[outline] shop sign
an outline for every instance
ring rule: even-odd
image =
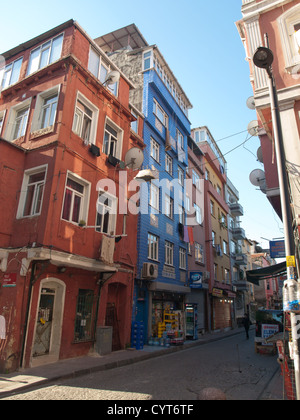
[[[202,289],[203,287],[203,272],[190,272],[190,288],[197,289]]]
[[[269,324],[262,324],[262,338],[265,339],[266,339],[272,336],[277,333],[279,333],[279,325]],[[271,343],[270,345],[272,345]]]
[[[288,256],[286,257],[287,259],[287,267],[293,267],[297,266],[295,264],[295,256]]]
[[[17,273],[5,273],[3,279],[3,288],[16,287],[17,279]]]
[[[219,297],[219,298],[223,297],[223,290],[214,288],[213,287],[212,294],[214,297]]]
[[[286,254],[285,247],[285,241],[270,241],[270,254],[271,258],[285,258]]]

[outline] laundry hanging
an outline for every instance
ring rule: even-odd
[[[189,243],[189,236],[188,227],[186,226],[184,226],[184,242]]]
[[[189,243],[192,245],[194,245],[194,238],[193,231],[193,227],[188,227]]]
[[[0,316],[0,340],[5,340],[6,338],[6,322],[4,317],[2,316]]]

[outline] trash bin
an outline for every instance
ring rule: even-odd
[[[96,352],[102,356],[105,355],[110,354],[112,351],[112,341],[113,327],[109,326],[102,326],[97,328],[96,339]]]

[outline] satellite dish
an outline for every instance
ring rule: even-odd
[[[252,96],[248,98],[246,103],[248,108],[252,110],[255,110],[256,109],[254,97]]]
[[[259,186],[261,191],[265,194],[267,194],[267,187],[266,180],[262,180],[260,186]]]
[[[263,163],[263,156],[262,149],[260,146],[257,151],[257,157],[259,162]]]
[[[250,122],[247,128],[248,132],[251,136],[258,136],[258,134],[259,124],[257,120],[255,120]]]
[[[266,183],[265,173],[264,171],[260,169],[255,169],[257,170],[252,171],[249,178],[250,178],[250,181],[254,186],[261,187]]]
[[[140,169],[143,163],[144,159],[144,155],[143,151],[137,148],[131,148],[127,153],[125,157],[125,166],[133,170],[137,170]]]
[[[112,71],[108,73],[104,82],[103,85],[110,85],[114,84],[118,82],[120,78],[120,72],[116,71]]]

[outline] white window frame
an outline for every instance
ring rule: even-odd
[[[59,100],[60,91],[61,85],[58,85],[45,91],[41,93],[37,96],[34,114],[33,117],[31,129],[31,132],[36,132],[34,131],[49,129],[54,127],[56,120],[57,112],[57,108]],[[45,103],[48,99],[57,96],[55,112],[53,121],[53,125],[47,125],[44,127],[42,127],[42,122],[43,112],[46,107]],[[50,105],[51,109],[54,103]],[[46,106],[49,107],[49,105]]]
[[[182,133],[177,129],[176,130],[176,135],[178,147],[178,151],[179,149],[179,148],[183,150],[184,150],[184,137]]]
[[[173,220],[174,218],[174,199],[169,196],[168,194],[165,194],[165,215],[169,218]]]
[[[172,266],[174,266],[174,244],[168,241],[165,241],[165,265]]]
[[[102,148],[104,154],[106,154],[106,146],[105,148],[106,143],[105,138],[107,134],[109,138],[109,141],[108,152],[111,148],[111,143],[112,139],[115,140],[116,146],[114,149],[114,153],[113,156],[121,161],[122,155],[123,139],[124,131],[109,118],[107,116],[106,119],[104,129],[103,148],[103,150]],[[115,132],[116,130],[117,136],[113,138],[113,134],[108,130],[107,131],[107,126],[110,126]]]
[[[204,249],[203,245],[199,244],[200,243],[195,242],[195,260],[196,262],[204,264],[205,263],[204,256]]]
[[[80,92],[78,90],[75,105],[73,121],[72,131],[82,139],[86,145],[95,144],[96,142],[97,127],[98,123],[99,109]],[[85,117],[90,118],[91,122],[88,139],[81,136],[85,133],[82,132],[83,128],[84,119]],[[91,116],[84,112],[81,108],[81,105],[85,107],[91,112]]]
[[[300,59],[300,52],[297,48],[296,38],[294,29],[295,25],[300,23],[300,5],[298,4],[291,8],[286,12],[280,16],[277,20],[278,25],[282,43],[282,48],[285,60],[286,69],[289,73],[293,73],[294,67],[296,71],[296,76],[299,69]]]
[[[149,203],[152,208],[158,211],[160,210],[160,190],[158,186],[157,186],[152,182],[151,181],[150,188],[150,196]]]
[[[179,247],[179,268],[183,270],[186,270],[187,268],[187,261],[186,263],[187,252],[185,248]]]
[[[184,186],[184,182],[185,178],[184,171],[182,168],[178,167],[178,176],[179,184],[182,186]]]
[[[117,220],[118,198],[104,190],[100,189],[98,198],[97,207],[96,222],[95,224],[97,232],[106,234],[111,235],[115,235],[116,229]],[[105,215],[109,214],[108,215],[107,231],[104,230]],[[100,215],[102,216],[101,225],[98,225],[98,216]],[[105,202],[108,200],[112,203],[109,204]],[[101,213],[98,211],[101,210]]]
[[[160,161],[160,146],[158,142],[151,137],[150,146],[151,149],[150,154],[153,159],[157,162],[159,163]]]
[[[146,71],[152,69],[154,65],[153,54],[153,50],[147,50],[143,52],[143,71]]]
[[[5,119],[6,111],[7,110],[2,110],[4,111],[0,111],[0,135],[2,135],[3,128]]]
[[[0,90],[5,89],[14,84],[18,82],[20,78],[21,69],[23,62],[23,57],[19,57],[19,58],[12,62],[8,64],[4,67],[0,69]],[[20,63],[19,67],[16,67],[18,62],[20,62]]]
[[[193,185],[195,185],[197,189],[200,189],[200,179],[201,179],[199,174],[193,169],[192,170],[192,177]]]
[[[28,76],[46,67],[61,58],[62,50],[64,39],[64,33],[62,33],[45,42],[38,47],[33,49],[30,54],[27,71],[27,76]],[[59,57],[55,59],[52,56],[53,50],[53,42],[58,39],[61,38],[60,51]],[[42,63],[43,53],[47,51],[49,48],[48,56],[46,64]],[[32,58],[34,53],[38,53],[38,54],[35,59],[37,64],[36,63],[33,67],[32,64],[33,63]]]
[[[35,217],[40,215],[42,211],[43,201],[48,169],[48,165],[44,165],[33,168],[27,169],[24,173],[21,191],[17,213],[17,219]],[[30,214],[24,215],[25,208],[29,191],[29,186],[32,186],[34,189],[31,204],[30,210]],[[45,173],[44,179],[33,183],[29,185],[30,178],[31,176],[43,173]],[[40,203],[37,210],[38,200]]]
[[[167,128],[168,128],[168,116],[167,114],[154,97],[153,99],[153,112],[156,118]]]
[[[195,202],[194,205],[193,204],[195,210],[196,216],[196,220],[199,225],[203,224],[202,223],[202,214],[201,209]]]
[[[181,224],[185,225],[185,212],[184,208],[180,205],[178,205],[178,209],[179,223],[181,223]]]
[[[159,259],[159,237],[151,233],[148,233],[148,259],[159,262],[158,261]]]
[[[105,82],[107,74],[112,70],[111,65],[106,62],[105,61],[102,56],[96,49],[91,46],[90,48],[89,57],[88,68],[91,73],[103,84]],[[119,84],[119,82],[116,82],[116,83],[108,85],[107,86],[110,91],[113,95],[118,96]]]
[[[170,174],[172,177],[173,173],[173,161],[172,157],[171,157],[167,154],[166,153],[165,160],[165,168],[166,172]]]
[[[81,220],[84,220],[87,224],[90,195],[91,186],[90,182],[89,182],[75,174],[70,171],[67,171],[63,198],[62,203],[61,219],[65,221],[73,224],[78,225]],[[83,187],[83,193],[76,192],[72,190],[71,207],[70,205],[69,218],[67,219],[63,218],[64,209],[65,203],[66,193],[67,187],[70,191],[72,189],[67,186],[67,182],[69,178]],[[74,199],[75,195],[81,196],[80,208],[79,213],[78,222],[70,220],[72,216],[74,208]]]
[[[18,137],[14,138],[15,131],[16,127],[16,121],[18,117],[19,112],[24,111],[22,110],[27,110],[27,114],[26,123],[24,127],[24,134],[25,136],[27,130],[30,111],[32,98],[30,98],[18,104],[10,109],[8,119],[6,126],[5,138],[9,141],[13,141],[20,137]],[[22,137],[24,136],[19,136]]]

